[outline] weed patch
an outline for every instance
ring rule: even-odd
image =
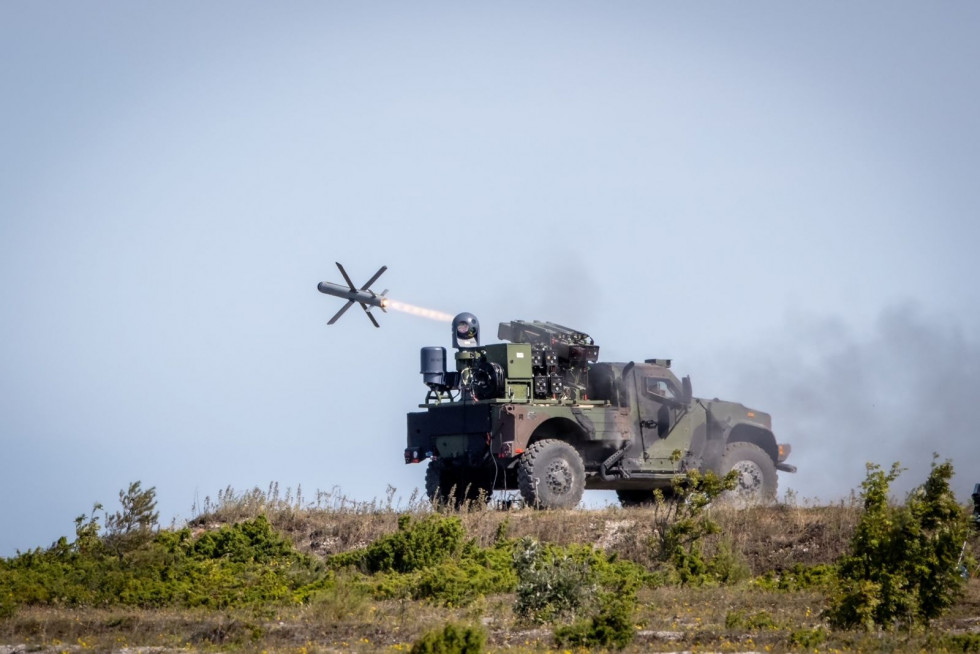
[[[484,650],[486,635],[483,630],[475,627],[457,625],[450,622],[442,628],[427,632],[412,645],[411,654],[479,654]]]
[[[767,611],[759,611],[747,614],[741,611],[733,611],[726,614],[725,621],[725,628],[730,630],[749,631],[774,630],[778,627],[771,614]]]
[[[827,631],[822,627],[818,626],[810,629],[799,629],[791,632],[788,639],[789,643],[792,647],[807,650],[814,650],[826,642],[828,637]]]
[[[833,566],[822,564],[810,566],[795,563],[790,569],[779,571],[770,570],[763,575],[752,580],[752,585],[758,588],[771,591],[783,591],[792,592],[812,589],[829,591],[836,582],[836,572]]]

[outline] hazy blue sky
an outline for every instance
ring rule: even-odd
[[[0,338],[0,555],[51,543],[98,500],[115,509],[117,492],[135,479],[158,489],[162,522],[190,517],[192,505],[228,486],[335,489],[361,501],[383,496],[390,484],[403,499],[423,482],[424,468],[402,464],[406,414],[424,399],[417,352],[422,345],[449,345],[449,325],[395,313],[380,316],[381,330],[353,311],[334,327],[324,325],[341,302],[315,292],[318,280],[339,281],[333,261],[342,261],[358,283],[387,263],[380,285],[395,299],[451,313],[472,311],[492,336],[500,320],[541,318],[592,333],[607,361],[673,356],[679,373],[692,373],[696,394],[736,399],[772,413],[779,438],[792,443],[799,473],[779,481],[803,497],[840,498],[861,482],[865,461],[907,464],[906,485],[923,480],[931,451],[953,459],[962,496],[980,479],[976,412],[980,402],[980,66],[980,5],[974,2],[709,2],[365,3],[361,2],[0,2]]]

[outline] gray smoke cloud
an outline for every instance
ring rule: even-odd
[[[974,483],[980,481],[980,443],[977,413],[980,409],[980,345],[974,333],[966,334],[959,324],[924,315],[915,305],[889,307],[880,314],[870,330],[862,333],[837,320],[792,317],[784,330],[753,349],[729,376],[731,396],[740,399],[748,397],[762,409],[772,412],[777,436],[793,445],[791,461],[800,469],[796,475],[781,475],[781,488],[791,488],[802,498],[832,500],[847,496],[864,479],[866,461],[887,467],[897,460],[906,470],[892,488],[898,497],[925,480],[934,452],[952,461],[957,474],[953,486],[961,498],[967,499]]]

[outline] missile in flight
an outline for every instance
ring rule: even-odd
[[[379,294],[370,289],[371,285],[386,271],[387,267],[383,265],[359,290],[354,284],[340,263],[335,262],[348,286],[325,282],[320,282],[317,287],[320,292],[347,300],[346,304],[328,321],[327,325],[332,325],[355,303],[359,303],[375,327],[381,327],[368,307],[377,307],[386,312],[389,300],[385,297],[389,290],[386,289]]]

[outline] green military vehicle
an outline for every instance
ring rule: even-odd
[[[732,402],[694,397],[689,376],[678,380],[666,359],[648,359],[641,363],[599,363],[598,347],[588,335],[550,322],[518,321],[499,323],[498,339],[506,342],[480,346],[479,321],[470,313],[461,313],[452,321],[456,371],[448,371],[444,347],[424,347],[421,351],[421,373],[429,390],[421,411],[408,414],[405,463],[417,463],[429,458],[425,491],[433,501],[458,505],[477,498],[489,499],[493,491],[518,490],[526,505],[542,508],[571,508],[579,504],[585,489],[615,490],[623,506],[652,502],[655,488],[669,494],[674,477],[692,469],[739,473],[735,495],[755,502],[775,499],[778,471],[795,472],[796,468],[785,463],[790,447],[775,440],[769,414]]]

